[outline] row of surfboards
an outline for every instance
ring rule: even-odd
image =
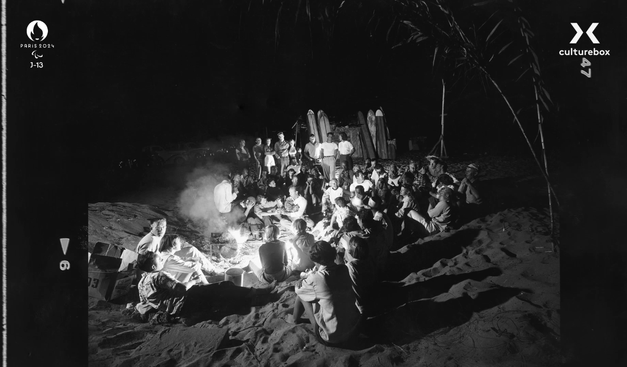
[[[358,116],[360,131],[360,141],[365,158],[395,159],[395,145],[390,138],[389,130],[386,123],[385,116],[382,107],[375,112],[369,109],[366,119],[361,111],[358,112]],[[321,143],[326,141],[327,133],[332,132],[328,118],[324,111],[320,110],[317,115],[310,109],[307,115],[307,122],[309,133],[314,135],[317,141]]]

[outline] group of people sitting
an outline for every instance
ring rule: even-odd
[[[376,160],[367,159],[364,166],[352,165],[352,160],[341,159],[341,168],[330,178],[320,166],[321,160],[304,153],[312,158],[303,160],[299,166],[291,167],[288,158],[283,176],[272,170],[251,175],[248,167],[240,167],[239,171],[223,180],[214,189],[215,207],[229,227],[237,226],[255,237],[263,237],[263,243],[259,248],[259,264],[251,263],[250,267],[260,281],[271,285],[260,292],[233,285],[208,285],[204,274],[214,269],[205,255],[175,235],[165,235],[165,219],[153,223],[153,230],[139,244],[138,268],[145,271],[139,284],[140,302],[135,309],[144,317],[151,312],[184,318],[203,309],[202,302],[220,293],[220,299],[247,304],[261,292],[267,292],[275,283],[296,280],[295,289],[297,295],[292,314],[287,318],[287,322],[300,323],[304,314],[312,325],[320,342],[331,345],[343,344],[358,332],[361,323],[369,313],[373,297],[372,286],[384,277],[389,252],[397,245],[446,230],[459,222],[460,218],[470,219],[482,213],[483,201],[481,184],[477,178],[479,166],[469,163],[461,180],[448,172],[445,162],[434,156],[427,156],[428,164],[419,168],[412,161],[403,172],[393,163],[386,171]]]

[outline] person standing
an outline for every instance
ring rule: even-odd
[[[284,132],[280,132],[277,134],[279,141],[274,144],[275,155],[279,161],[278,167],[279,165],[279,173],[278,171],[279,176],[283,176],[284,171],[289,164],[289,150],[290,146],[288,142],[284,138]]]
[[[244,139],[243,139],[239,141],[239,146],[236,150],[236,154],[238,162],[240,168],[248,167],[251,156],[250,153],[246,147],[246,144]]]
[[[264,165],[267,169],[268,175],[272,175],[272,168],[276,165],[274,157],[275,152],[274,149],[271,144],[272,141],[270,137],[266,139],[266,144],[264,147]]]
[[[345,132],[339,133],[340,141],[338,145],[339,155],[340,164],[345,163],[347,170],[351,171],[353,167],[352,155],[355,153],[355,149],[351,142],[347,140],[347,136]]]
[[[317,142],[314,134],[310,134],[309,138],[309,142],[305,145],[304,152],[303,151],[304,160],[310,168],[314,166],[318,163],[319,155],[320,144]]]
[[[264,161],[263,162],[264,154],[264,149],[261,138],[257,138],[254,145],[252,149],[253,151],[254,164],[255,168],[252,172],[257,176],[257,180],[261,179],[261,174]]]
[[[327,141],[320,146],[320,156],[322,159],[322,166],[324,174],[326,180],[329,181],[335,177],[335,169],[338,152],[338,148],[337,144],[332,141],[333,133],[327,133]]]

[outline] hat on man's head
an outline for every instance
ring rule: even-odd
[[[473,163],[470,164],[466,167],[474,169],[477,171],[479,171],[479,167],[475,164]]]
[[[439,160],[441,159],[437,156],[433,155],[429,155],[425,157],[426,159],[430,161],[433,160]]]
[[[282,136],[285,134],[281,131],[277,133],[277,136]]]

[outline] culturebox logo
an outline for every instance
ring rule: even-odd
[[[559,56],[610,56],[610,50],[606,49],[597,49],[595,46],[591,49],[581,49],[572,47],[569,49],[565,49],[559,50]],[[600,23],[592,23],[585,32],[581,28],[578,23],[570,23],[574,29],[576,33],[570,42],[570,44],[578,44],[584,33],[591,42],[596,45],[596,44],[601,44],[594,34],[595,30]]]

